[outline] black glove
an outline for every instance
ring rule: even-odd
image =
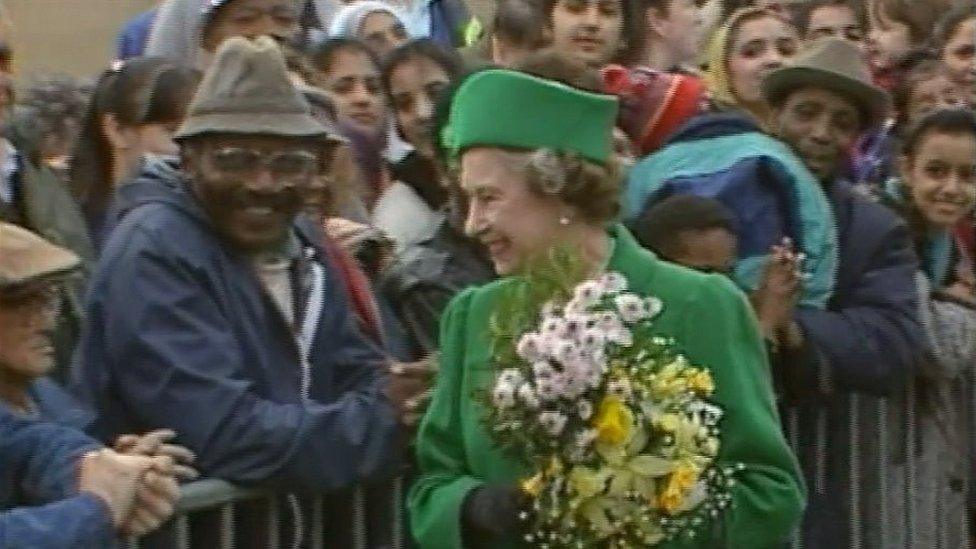
[[[463,536],[465,547],[493,546],[505,540],[516,540],[522,536],[524,522],[519,519],[519,515],[525,506],[526,497],[517,487],[506,485],[484,485],[469,492],[462,505],[461,516]]]

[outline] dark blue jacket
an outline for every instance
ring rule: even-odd
[[[27,420],[15,416],[0,406],[0,549],[16,548],[49,549],[109,548],[117,546],[117,540],[107,506],[92,494],[77,495],[77,459],[86,452],[101,446],[78,431],[50,423]]]
[[[42,421],[53,423],[87,433],[92,426],[94,414],[72,395],[56,382],[48,378],[39,378],[28,387],[28,395],[37,409],[37,417]]]
[[[291,330],[252,271],[250,261],[221,242],[175,171],[150,172],[143,178],[121,189],[116,202],[120,218],[107,242],[93,280],[87,306],[89,321],[78,351],[75,380],[76,393],[98,414],[92,431],[105,440],[123,433],[139,433],[158,428],[173,428],[179,435],[179,442],[196,452],[201,473],[238,483],[273,485],[288,489],[333,490],[370,478],[391,475],[398,460],[397,423],[393,408],[381,391],[385,380],[384,358],[357,330],[337,272],[324,260],[315,235],[296,226],[302,244],[313,250],[312,259],[325,267],[324,309],[310,352],[311,381],[307,401],[300,395],[301,372],[299,352]]]
[[[908,445],[888,425],[905,412],[896,395],[903,395],[909,379],[928,350],[919,321],[915,277],[918,267],[906,225],[885,207],[857,194],[847,182],[837,181],[827,190],[838,227],[840,262],[835,288],[826,310],[799,309],[796,316],[811,350],[806,360],[777,364],[779,377],[793,390],[787,392],[781,412],[788,440],[792,441],[810,490],[808,505],[802,529],[802,546],[816,549],[854,546],[855,540],[864,538],[867,527],[885,528],[865,522],[874,510],[866,508],[884,484],[875,477],[885,473],[894,453]],[[887,437],[889,448],[882,451],[881,440]],[[852,501],[858,501],[858,512],[851,511]],[[897,397],[884,400],[873,397]]]
[[[855,193],[849,183],[838,181],[828,191],[838,229],[840,255],[839,270],[833,296],[826,310],[798,309],[797,318],[807,338],[819,352],[820,360],[812,362],[807,375],[811,382],[799,384],[829,392],[855,391],[884,396],[899,390],[923,357],[926,349],[918,317],[918,301],[914,279],[918,265],[907,226],[887,208]]]

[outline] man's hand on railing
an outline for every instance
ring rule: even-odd
[[[173,515],[176,503],[180,495],[180,489],[176,478],[177,470],[174,460],[167,456],[159,456],[152,458],[153,466],[145,472],[137,487],[135,495],[135,502],[132,511],[121,529],[124,534],[131,537],[141,537],[157,529]]]
[[[81,457],[78,467],[78,492],[94,494],[103,502],[109,511],[113,525],[120,528],[131,513],[135,503],[136,490],[141,478],[152,465],[151,458],[121,455],[109,449],[103,449],[90,452]]]
[[[175,431],[168,429],[158,429],[142,435],[129,434],[120,436],[113,445],[116,452],[130,455],[157,456],[167,456],[173,460],[174,475],[178,480],[189,481],[197,478],[199,473],[190,466],[194,463],[196,456],[188,449],[180,445],[170,444],[176,435]]]
[[[176,471],[173,459],[167,456],[146,456],[121,454],[106,448],[85,454],[81,459],[78,468],[79,492],[91,493],[103,501],[110,514],[113,525],[125,536],[141,536],[157,528],[172,516],[180,491],[175,477]]]

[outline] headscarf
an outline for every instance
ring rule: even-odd
[[[200,27],[203,21],[205,9],[209,4],[209,0],[167,0],[160,5],[150,32],[144,55],[148,57],[161,57],[169,59],[179,64],[199,68],[201,59],[201,32]]]
[[[213,7],[212,0],[165,0],[159,7],[143,54],[148,57],[160,57],[167,58],[181,65],[202,68],[205,63],[202,54],[202,40],[203,26]],[[325,0],[313,0],[317,7]],[[298,3],[304,4],[303,0],[294,0]]]
[[[345,37],[350,38],[358,38],[361,26],[366,17],[373,13],[380,12],[389,14],[398,20],[412,37],[416,35],[408,25],[406,16],[398,9],[384,2],[373,0],[366,0],[343,6],[333,19],[328,32],[329,36],[333,38]]]
[[[755,17],[760,14],[768,14],[775,17],[780,16],[765,9],[754,7],[746,7],[735,11],[722,26],[718,28],[709,43],[707,50],[707,69],[703,75],[705,83],[712,101],[722,107],[734,109],[742,107],[732,88],[731,76],[728,71],[728,60],[732,46],[731,41],[733,35],[739,28],[745,19]]]

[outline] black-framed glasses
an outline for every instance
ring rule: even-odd
[[[214,167],[222,172],[236,174],[254,174],[263,168],[268,170],[273,176],[286,179],[311,176],[317,172],[318,164],[318,156],[310,151],[298,150],[266,153],[251,149],[235,147],[223,147],[210,152],[210,157]]]

